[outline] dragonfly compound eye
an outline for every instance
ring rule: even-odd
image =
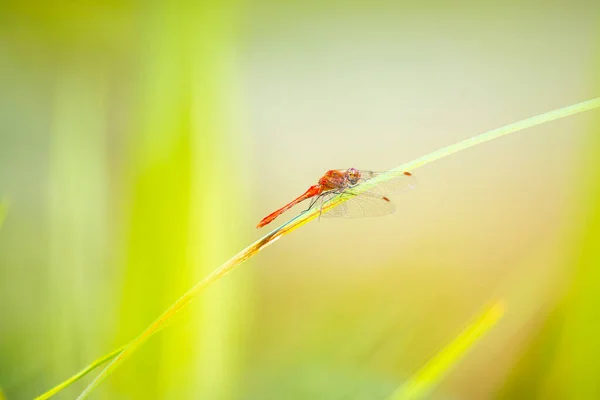
[[[360,178],[360,174],[359,171],[354,168],[351,168],[347,170],[346,174],[348,182],[353,185],[357,183]]]

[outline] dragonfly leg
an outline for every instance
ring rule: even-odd
[[[319,195],[312,199],[306,211],[310,210],[316,203],[322,195]]]
[[[337,190],[333,191],[329,191],[321,194],[313,198],[310,203],[308,208],[301,213],[301,214],[305,213],[311,209],[315,206],[317,202],[326,196],[330,196],[332,197],[339,194],[343,192],[343,190]],[[318,220],[320,220],[321,214],[322,216],[323,205],[325,202],[324,200],[320,206],[319,212],[319,216]]]
[[[301,214],[305,213],[311,209],[322,195],[320,195],[312,199],[311,200],[309,205],[308,208],[302,211]]]
[[[336,190],[332,192],[325,193],[318,197],[324,196],[325,194],[332,195],[330,198],[330,199],[336,195],[342,193],[342,190]],[[321,204],[319,212],[319,216],[318,221],[320,221],[323,209],[323,206],[325,202],[324,200]]]

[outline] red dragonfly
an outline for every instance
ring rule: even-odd
[[[381,172],[366,171],[351,168],[343,170],[330,170],[318,180],[318,184],[312,186],[303,194],[286,205],[270,214],[260,221],[257,228],[267,225],[280,215],[297,204],[307,199],[312,199],[306,212],[316,205],[322,207],[325,202],[337,195],[352,197],[336,207],[323,212],[322,217],[346,217],[350,218],[382,216],[393,213],[396,209],[387,196],[389,194],[407,190],[415,187],[415,180],[411,172],[405,172],[366,191],[358,192],[353,191],[356,186],[383,173]]]

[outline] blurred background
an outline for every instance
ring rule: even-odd
[[[7,399],[29,399],[49,389],[98,357],[131,340],[194,283],[270,229],[256,230],[258,220],[302,193],[330,168],[389,169],[439,148],[511,122],[599,96],[600,3],[591,1],[472,3],[336,2],[296,1],[46,2],[4,0],[0,6],[0,197],[7,214],[0,232],[0,386]],[[384,399],[457,335],[488,300],[503,297],[508,308],[504,319],[434,391],[432,399],[599,398],[600,272],[600,112],[592,111],[521,132],[468,150],[416,170],[417,189],[392,197],[399,210],[392,216],[359,220],[325,219],[308,224],[260,254],[202,294],[171,327],[157,335],[103,383],[93,397],[105,399]],[[88,377],[56,397],[70,400],[90,381]],[[295,215],[300,207],[276,221],[276,225]]]

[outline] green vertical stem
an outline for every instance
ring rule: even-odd
[[[587,189],[582,198],[580,221],[583,230],[577,240],[576,247],[573,252],[576,256],[573,265],[567,267],[576,269],[574,277],[564,309],[565,313],[561,354],[557,361],[558,374],[567,381],[565,395],[570,398],[600,398],[600,382],[597,375],[600,370],[600,311],[600,255],[600,142],[600,118],[596,117],[594,126],[589,131],[585,169],[582,173],[582,183]]]
[[[585,399],[600,398],[600,383],[598,371],[600,371],[600,282],[600,116],[594,112],[587,137],[582,148],[582,167],[578,175],[574,180],[579,189],[579,197],[575,207],[575,220],[581,230],[573,235],[573,262],[564,267],[569,271],[574,271],[566,299],[559,310],[563,315],[563,324],[560,328],[560,345],[558,349],[558,355],[554,361],[552,374],[548,375],[543,383],[544,395],[576,399]],[[600,88],[600,76],[597,71],[600,64],[600,47],[596,47],[596,64],[590,69],[595,83],[596,93]],[[596,36],[600,38],[600,29],[596,29]]]
[[[189,246],[194,264],[197,280],[209,274],[215,265],[220,264],[245,243],[237,233],[241,222],[242,206],[245,200],[243,178],[240,174],[244,165],[241,142],[236,133],[236,127],[232,121],[236,121],[237,116],[233,107],[236,89],[233,69],[236,14],[236,1],[224,1],[217,3],[205,3],[194,13],[198,18],[190,35],[197,39],[193,45],[194,84],[192,116],[194,131],[193,137],[192,192],[194,205],[192,237]],[[201,302],[199,316],[193,320],[198,329],[198,341],[196,349],[196,367],[200,372],[196,385],[197,396],[216,400],[233,398],[231,382],[236,382],[235,375],[239,360],[241,334],[246,330],[240,327],[246,314],[243,309],[248,307],[246,284],[243,275],[236,279],[222,282],[218,290],[208,292]],[[231,182],[243,182],[239,185],[233,186]]]
[[[126,343],[175,297],[181,284],[190,278],[190,265],[186,256],[186,245],[188,241],[190,204],[190,117],[190,67],[186,50],[186,24],[190,21],[177,2],[145,2],[138,14],[139,41],[134,86],[134,110],[127,159],[125,186],[132,192],[126,194],[126,224],[122,292],[118,310],[120,316],[115,343]],[[186,364],[177,366],[165,361],[161,340],[149,347],[147,352],[127,366],[109,385],[107,397],[122,396],[133,398],[178,398],[173,394],[166,394],[169,383],[164,381],[162,374],[168,368],[186,368]],[[183,349],[190,344],[184,340],[179,342]]]
[[[598,150],[600,146],[600,119],[596,118],[596,122],[588,139],[589,143],[587,159],[586,184],[589,188],[589,192],[582,207],[585,213],[581,221],[584,229],[574,252],[578,256],[572,267],[576,270],[565,309],[565,324],[563,328],[562,357],[557,360],[560,366],[561,375],[567,379],[567,390],[564,394],[571,398],[600,398],[600,383],[598,376],[600,365],[600,308],[600,254],[600,166]]]
[[[141,18],[142,34],[137,106],[138,112],[134,123],[136,132],[131,143],[131,196],[125,282],[123,289],[119,343],[125,343],[214,265],[226,259],[240,244],[227,221],[240,221],[235,215],[234,198],[239,198],[239,189],[227,184],[239,161],[234,131],[224,123],[233,117],[227,106],[228,99],[224,92],[230,89],[233,23],[231,4],[224,2],[177,1],[173,3],[155,2]],[[235,345],[231,341],[236,306],[231,292],[238,292],[233,282],[213,297],[208,297],[190,311],[194,315],[184,314],[181,325],[167,332],[163,339],[149,346],[149,350],[125,367],[125,371],[115,376],[112,390],[137,398],[225,398],[230,386],[232,366],[236,363]]]

